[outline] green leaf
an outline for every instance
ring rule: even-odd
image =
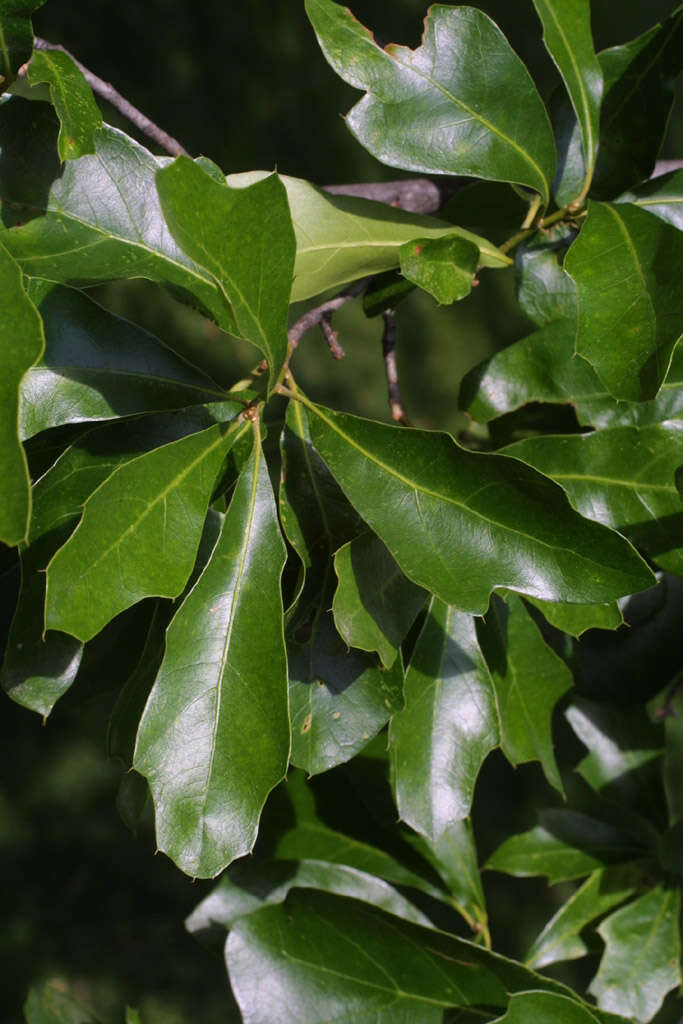
[[[28,79],[31,84],[45,83],[49,85],[51,99],[60,121],[60,130],[58,140],[58,153],[62,161],[71,160],[95,152],[94,133],[102,127],[102,116],[83,73],[68,54],[57,50],[35,51],[28,68]]]
[[[141,720],[133,766],[148,779],[155,803],[157,843],[186,873],[211,878],[236,858],[250,852],[256,837],[259,817],[268,794],[284,775],[289,751],[286,662],[282,623],[280,579],[285,557],[272,491],[257,435],[252,454],[240,476],[210,561],[168,628],[164,660]]]
[[[589,190],[598,149],[600,113],[603,85],[602,72],[594,50],[591,33],[589,0],[534,0],[534,5],[543,26],[544,42],[564,81],[581,128],[586,172],[580,195],[585,196]]]
[[[311,775],[320,773],[349,760],[371,740],[402,705],[403,666],[400,658],[395,660],[392,669],[381,669],[373,657],[361,651],[349,650],[335,631],[332,615],[319,609],[315,616],[310,637],[305,643],[291,642],[288,647],[292,736],[291,762]]]
[[[629,203],[647,211],[683,231],[683,169],[667,173],[651,179],[631,190],[624,192],[614,201],[618,203]]]
[[[516,263],[518,300],[523,310],[534,323],[541,327],[559,320],[574,321],[576,313],[576,295],[573,281],[560,265],[558,247],[532,240],[532,244],[520,247],[517,252]]]
[[[96,1018],[84,1007],[76,1002],[54,985],[48,982],[40,986],[34,986],[29,990],[28,997],[24,1006],[24,1018],[27,1024],[98,1024]]]
[[[80,291],[56,286],[40,304],[46,339],[44,356],[24,377],[21,390],[20,432],[25,439],[46,429],[66,423],[107,419],[143,412],[180,408],[223,399],[226,393],[212,381],[165,347],[159,340],[140,328],[104,310]]]
[[[478,637],[494,683],[500,719],[501,746],[508,760],[514,765],[533,760],[539,760],[548,782],[562,793],[563,785],[555,758],[552,736],[552,715],[556,702],[573,684],[571,673],[564,662],[548,647],[518,596],[509,595],[506,601],[494,595],[483,623],[478,623]]]
[[[511,995],[509,1008],[503,1017],[497,1018],[495,1024],[529,1024],[530,1020],[537,1024],[573,1024],[598,1024],[600,1018],[595,1016],[588,1005],[579,1003],[574,999],[553,993],[534,991],[530,991]]]
[[[240,424],[228,429],[219,424],[143,455],[120,466],[86,501],[79,527],[51,561],[47,569],[46,628],[68,632],[86,642],[117,614],[146,596],[178,597],[193,566],[214,482],[226,452],[244,426]]]
[[[683,422],[670,421],[643,427],[616,427],[584,435],[553,436],[528,438],[507,447],[505,452],[523,460],[558,482],[565,490],[574,507],[583,515],[620,531],[636,545],[643,548],[661,567],[683,575],[683,512],[675,481],[675,471],[681,460],[683,437]]]
[[[283,860],[301,860],[311,858],[336,864],[343,864],[358,870],[387,880],[395,885],[413,887],[438,900],[445,900],[447,895],[443,889],[436,886],[425,877],[406,867],[394,857],[383,850],[347,835],[335,831],[317,822],[301,822],[280,836],[274,855]]]
[[[651,724],[643,714],[642,706],[618,707],[578,699],[566,710],[565,715],[575,733],[590,752],[575,768],[593,789],[623,805],[637,804],[642,813],[652,815],[658,801],[660,780],[658,775],[642,770],[661,757],[664,749],[663,726]]]
[[[381,50],[370,34],[349,11],[327,0],[307,0],[306,9],[326,58],[338,74],[351,85],[368,93],[350,112],[346,123],[362,144],[383,163],[414,171],[472,176],[513,182],[534,188],[547,204],[555,163],[552,135],[545,108],[527,71],[496,25],[480,9],[434,5],[426,18],[422,45],[416,51],[393,45]],[[515,104],[510,106],[509,95],[515,95]]]
[[[365,1019],[381,1024],[441,1024],[445,1007],[475,1006],[506,1007],[509,992],[530,989],[569,992],[559,983],[543,978],[515,963],[447,933],[426,929],[390,916],[366,904],[333,895],[309,891],[293,891],[282,905],[264,908],[238,921],[227,939],[226,958],[231,984],[243,1016],[253,1024],[291,1024],[293,1006],[299,1024],[316,1024],[323,1020],[346,1024]]]
[[[26,459],[20,442],[18,429],[21,383],[26,373],[41,355],[44,339],[40,316],[25,291],[19,267],[0,242],[0,293],[3,297],[3,314],[0,320],[0,343],[3,354],[3,371],[0,384],[0,474],[2,478],[3,497],[0,503],[0,540],[11,547],[26,537],[31,511],[31,495]]]
[[[619,399],[639,401],[655,398],[667,373],[674,348],[683,330],[683,303],[679,286],[683,270],[683,237],[674,227],[630,204],[591,203],[588,217],[565,259],[565,268],[576,284],[578,312],[576,351],[590,362],[612,395]]]
[[[479,647],[472,618],[434,598],[416,644],[405,679],[405,708],[392,718],[390,734],[393,780],[400,817],[432,843],[436,843],[458,821],[468,816],[477,775],[486,756],[500,741],[500,721],[493,682]]]
[[[681,982],[679,917],[681,900],[680,889],[657,886],[607,917],[598,929],[606,947],[598,971],[589,988],[601,1008],[642,1021],[649,1021],[659,1009],[667,993]]]
[[[3,234],[3,240],[27,275],[59,282],[85,283],[113,279],[142,277],[171,286],[210,314],[227,331],[235,329],[234,316],[222,290],[207,270],[193,262],[177,244],[163,218],[155,181],[156,172],[168,163],[168,158],[157,158],[120,131],[107,126],[95,134],[95,153],[66,163],[62,174],[51,182],[47,198],[38,191],[39,207],[44,213]],[[25,202],[26,185],[18,175],[3,192],[3,202]],[[12,103],[21,102],[28,108],[24,132],[30,132],[31,109],[37,104],[12,99]]]
[[[572,403],[575,407],[580,424],[604,427],[622,423],[637,426],[683,417],[683,345],[678,345],[674,352],[669,373],[656,399],[639,403],[617,402],[607,392],[588,362],[574,352],[575,327],[570,320],[560,320],[515,343],[479,365],[466,375],[461,385],[460,404],[478,421],[486,421],[519,408],[528,402]]]
[[[479,250],[471,241],[456,237],[445,237],[438,239],[419,238],[403,245],[399,251],[401,272],[405,278],[429,293],[441,304],[451,304],[463,298],[470,293],[479,260]]]
[[[407,577],[463,611],[484,613],[494,587],[505,587],[545,599],[583,603],[600,603],[649,586],[653,576],[623,538],[578,516],[554,485],[519,462],[503,456],[466,451],[445,434],[395,427],[314,406],[306,401],[312,415],[310,428],[313,442],[356,510],[381,538]]]
[[[524,961],[530,967],[539,969],[553,963],[581,958],[588,953],[588,948],[580,936],[583,929],[589,924],[629,898],[635,892],[639,880],[637,870],[630,866],[619,866],[594,871],[548,922],[534,941]]]
[[[420,835],[410,836],[410,841],[429,861],[433,865],[448,887],[453,907],[464,917],[474,933],[478,935],[485,931],[487,920],[486,905],[478,863],[476,847],[470,819],[464,819],[456,822],[443,832],[436,842],[429,843]]]
[[[32,53],[34,35],[31,20],[31,14],[44,4],[44,0],[4,0],[0,6],[0,93],[4,91],[13,81],[22,65],[28,61]]]
[[[469,245],[478,247],[481,266],[502,267],[512,262],[488,240],[440,219],[411,213],[389,205],[358,197],[328,194],[305,180],[282,175],[280,179],[285,186],[296,238],[296,256],[291,298],[294,303],[363,277],[399,267],[401,246],[415,239],[448,239],[448,244],[469,252]],[[263,179],[268,172],[255,171],[229,175],[226,180],[230,187],[243,188]]]
[[[486,869],[501,871],[519,877],[545,875],[551,884],[582,877],[609,863],[636,860],[643,852],[634,841],[609,824],[570,810],[545,810],[539,816],[541,824],[525,833],[515,835],[504,841],[494,852],[485,865]]]
[[[600,144],[594,179],[594,190],[597,198],[611,198],[651,176],[664,137],[675,93],[675,80],[682,67],[683,39],[683,9],[679,6],[668,18],[633,40],[606,50],[598,54],[605,81],[600,130]]]
[[[617,602],[593,605],[577,605],[547,602],[532,598],[525,599],[540,611],[548,623],[571,636],[578,637],[590,629],[614,630],[623,624],[623,616]]]
[[[275,174],[245,189],[233,189],[216,181],[188,157],[181,156],[169,166],[158,171],[156,178],[163,214],[174,236],[184,251],[201,266],[207,269],[232,307],[235,319],[234,332],[252,342],[268,360],[270,385],[274,383],[287,353],[287,320],[295,253],[295,242],[285,189]]]
[[[335,864],[315,859],[303,859],[297,862],[285,861],[265,862],[241,861],[231,865],[211,893],[201,901],[186,921],[187,931],[194,933],[217,926],[230,930],[240,918],[257,910],[263,906],[283,903],[291,888],[308,888],[334,893],[369,903],[413,923],[430,927],[432,922],[428,918],[388,883],[372,875],[347,865]]]
[[[335,555],[334,563],[339,582],[334,596],[333,607],[335,625],[348,646],[378,653],[384,666],[389,669],[396,659],[398,650],[426,599],[426,593],[405,577],[384,544],[373,534],[366,532],[340,548]]]

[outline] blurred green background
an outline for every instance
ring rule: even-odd
[[[3,983],[0,992],[0,1022],[22,1021],[21,1007],[30,983],[48,979],[95,1006],[103,1022],[121,1022],[125,1003],[140,1007],[144,1024],[234,1020],[223,965],[185,933],[182,921],[211,885],[187,879],[162,856],[154,856],[153,834],[148,820],[136,839],[119,819],[114,804],[122,773],[106,759],[106,717],[116,695],[103,674],[101,685],[61,703],[46,723],[5,699],[1,724],[0,845],[6,882],[0,936]],[[299,0],[244,0],[239,4],[171,0],[97,0],[87,5],[50,0],[34,17],[36,34],[65,46],[196,154],[207,154],[227,172],[273,167],[320,184],[393,179],[401,174],[376,162],[349,136],[341,117],[360,96],[337,78],[322,57]],[[515,307],[510,273],[486,274],[469,298],[452,308],[438,308],[424,295],[411,296],[400,308],[398,355],[408,413],[416,423],[456,430],[462,425],[456,402],[459,380],[472,365],[525,332],[529,325]],[[296,357],[297,379],[316,398],[370,416],[388,418],[378,321],[367,321],[354,303],[335,322],[348,358],[333,362],[318,331],[305,338]],[[142,324],[228,382],[259,361],[248,345],[232,343],[215,328],[144,281],[96,289],[98,300]],[[474,822],[484,856],[507,834],[533,825],[535,806],[553,799],[535,766],[512,772],[497,755],[486,764],[479,786],[480,808]],[[558,898],[539,881],[514,882],[492,875],[486,882],[494,911],[493,937],[498,950],[519,956],[555,906]],[[478,4],[496,20],[533,72],[545,96],[557,85],[557,73],[545,54],[531,0],[491,0]],[[600,48],[630,39],[673,8],[669,0],[592,0],[594,29]],[[354,0],[353,10],[380,40],[418,45],[425,8],[422,0]],[[680,153],[683,131],[680,115],[673,119],[664,156]],[[106,118],[131,130],[107,109]]]

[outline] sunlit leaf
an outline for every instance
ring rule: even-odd
[[[306,9],[326,58],[344,80],[367,94],[348,115],[347,124],[362,144],[383,163],[419,172],[464,175],[516,182],[536,189],[547,203],[555,162],[554,145],[545,109],[528,72],[496,25],[480,9],[434,5],[426,18],[422,45],[414,51],[394,44],[382,50],[349,10],[326,0],[307,0]],[[510,106],[509,95],[515,95],[515,104]]]
[[[0,293],[3,297],[3,311],[0,320],[0,344],[3,355],[3,372],[0,379],[0,475],[2,479],[2,499],[0,503],[0,541],[13,547],[27,536],[31,508],[31,496],[26,460],[19,438],[20,387],[25,374],[40,356],[44,345],[44,336],[40,315],[24,290],[20,269],[0,242]]]
[[[600,1019],[591,1012],[592,1008],[585,1004],[579,1005],[575,999],[553,993],[532,991],[511,995],[509,1008],[503,1017],[497,1018],[495,1024],[528,1024],[532,1021],[536,1024],[572,1024],[597,1024]]]
[[[179,244],[192,260],[209,271],[232,307],[235,320],[234,333],[251,341],[262,353],[268,362],[271,386],[279,372],[287,351],[287,317],[294,266],[295,242],[285,189],[275,174],[245,189],[233,189],[217,182],[188,157],[180,156],[175,162],[157,173],[156,182],[165,219]]]
[[[168,627],[164,659],[141,720],[133,766],[148,779],[155,803],[157,843],[185,872],[211,878],[236,858],[250,852],[255,840],[259,817],[268,793],[284,775],[289,754],[289,726],[280,580],[285,554],[267,469],[257,440],[251,457],[240,476],[223,523],[221,534],[208,564]]]
[[[579,517],[548,479],[503,456],[470,452],[460,447],[448,435],[391,426],[332,411],[308,403],[312,441],[353,505],[383,541],[407,577],[463,611],[485,612],[493,588],[504,587],[549,600],[589,603],[601,602],[647,587],[653,577],[622,537]]]
[[[30,84],[45,83],[49,85],[51,99],[60,121],[60,130],[58,140],[58,151],[61,161],[76,159],[88,153],[94,153],[94,134],[102,125],[102,116],[82,72],[69,55],[58,50],[46,50],[35,52],[27,70]]]
[[[493,682],[479,647],[472,618],[434,598],[431,603],[407,671],[405,683],[405,708],[392,718],[390,735],[393,777],[399,813],[402,819],[434,843],[457,822],[469,814],[475,782],[484,758],[500,741],[500,719]]]
[[[590,362],[614,398],[636,401],[654,399],[670,367],[673,350],[683,331],[683,302],[679,285],[683,270],[683,239],[680,232],[662,220],[631,204],[591,203],[588,217],[565,259],[565,268],[576,284],[578,313],[576,351]]]
[[[611,915],[597,928],[606,946],[598,971],[589,988],[601,1008],[642,1021],[649,1021],[659,1009],[667,993],[681,982],[679,917],[681,900],[680,889],[658,885]]]
[[[401,272],[404,277],[430,294],[441,304],[451,304],[463,298],[470,293],[479,259],[479,251],[476,245],[468,240],[456,237],[447,237],[439,239],[420,238],[403,245],[399,251]]]
[[[632,190],[625,192],[614,201],[633,204],[668,222],[681,231],[683,227],[683,169],[660,175],[645,182]]]

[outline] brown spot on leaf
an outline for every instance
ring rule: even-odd
[[[305,718],[301,728],[301,734],[305,734],[310,730],[312,721],[312,715],[308,714]]]

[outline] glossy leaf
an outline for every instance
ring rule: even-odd
[[[280,580],[285,554],[266,466],[258,442],[238,481],[211,559],[169,626],[164,659],[141,720],[133,766],[148,779],[154,797],[158,846],[188,874],[212,878],[233,860],[249,852],[255,841],[259,817],[268,793],[284,775],[289,753],[289,726]]]
[[[81,283],[122,278],[144,277],[177,289],[206,311],[226,330],[235,330],[234,316],[224,294],[209,272],[192,261],[176,243],[163,217],[155,182],[156,172],[168,163],[168,158],[158,158],[120,131],[108,126],[96,133],[94,155],[67,162],[61,175],[54,179],[44,200],[46,212],[7,232],[2,238],[25,273],[53,281]],[[18,176],[3,193],[3,201],[24,201],[25,183]]]
[[[399,813],[402,819],[434,844],[451,828],[469,814],[475,782],[484,758],[500,741],[500,719],[493,682],[478,645],[473,619],[435,598],[431,603],[407,671],[405,683],[405,708],[392,718],[390,734],[393,780]]]
[[[591,203],[588,217],[565,259],[565,268],[576,284],[578,313],[576,351],[590,362],[611,394],[618,399],[641,401],[655,398],[668,371],[674,348],[683,331],[683,305],[679,285],[683,270],[683,241],[680,232],[665,222],[632,205]]]
[[[600,427],[622,424],[644,425],[683,417],[683,345],[678,345],[674,352],[669,373],[656,399],[648,402],[617,402],[607,392],[588,362],[574,352],[575,329],[570,320],[560,320],[515,343],[473,369],[465,376],[461,387],[460,404],[477,420],[484,421],[514,410],[531,401],[574,404],[580,423]]]
[[[670,16],[635,39],[603,51],[599,56],[604,78],[604,91],[600,130],[600,147],[594,178],[594,188],[599,198],[610,198],[651,176],[664,137],[674,96],[675,80],[681,69],[681,54],[683,50],[683,10],[679,6]]]
[[[341,547],[336,553],[334,563],[338,581],[333,603],[334,622],[340,634],[349,646],[378,653],[384,666],[388,669],[395,662],[399,648],[426,599],[426,593],[406,578],[386,547],[375,535],[366,532]]]
[[[307,404],[312,414],[310,426],[313,443],[359,514],[382,539],[408,578],[464,611],[484,613],[494,587],[505,587],[545,599],[583,603],[603,602],[646,587],[652,578],[650,572],[621,537],[578,516],[547,478],[506,457],[465,451],[446,434],[393,427]]]
[[[312,1024],[325,1020],[346,1021],[371,1019],[378,1024],[408,1024],[416,1021],[438,1024],[448,1006],[507,1006],[508,992],[528,989],[567,992],[559,983],[543,978],[515,963],[447,933],[421,927],[385,914],[366,904],[323,893],[293,891],[282,906],[267,907],[239,920],[227,939],[226,958],[231,984],[244,1018],[252,1024],[290,1024],[293,1006],[300,1024]]]
[[[233,189],[216,181],[188,157],[180,156],[173,164],[157,172],[156,182],[165,219],[179,244],[192,260],[208,270],[232,307],[236,325],[234,332],[252,342],[268,361],[271,386],[279,372],[287,352],[287,319],[294,265],[295,242],[285,189],[275,174],[245,189]]]
[[[60,130],[58,138],[58,153],[62,161],[76,159],[86,154],[95,153],[94,142],[95,132],[102,127],[102,116],[82,72],[68,54],[57,50],[35,51],[28,68],[28,79],[31,84],[45,83],[49,85],[51,99],[60,121]]]
[[[618,197],[615,202],[632,204],[662,219],[680,230],[683,230],[683,169],[657,176]]]
[[[642,852],[634,841],[611,825],[573,811],[543,811],[540,815],[541,824],[525,833],[513,836],[503,842],[494,852],[485,865],[487,869],[497,870],[520,877],[540,875],[546,876],[551,884],[578,878],[615,861],[634,861]]]
[[[517,289],[518,300],[523,310],[540,328],[559,320],[573,321],[576,313],[576,295],[573,281],[560,265],[559,254],[555,247],[544,244],[521,246],[516,255]]]
[[[140,328],[104,310],[80,291],[56,286],[39,305],[45,332],[45,351],[38,364],[31,368],[22,381],[20,427],[22,438],[28,438],[46,429],[66,423],[107,419],[139,413],[179,408],[224,399],[225,393],[217,385],[168,349],[157,339]]]
[[[0,472],[3,494],[0,503],[0,540],[11,547],[26,537],[31,509],[31,494],[26,459],[20,442],[18,428],[21,382],[29,368],[40,356],[45,342],[40,316],[25,291],[19,267],[0,242],[0,293],[3,297],[3,313],[0,323],[0,344],[3,354],[3,372],[0,379]]]
[[[547,602],[532,598],[526,598],[528,602],[538,609],[552,626],[577,638],[590,629],[614,630],[623,624],[623,616],[617,602],[594,605],[577,605]]]
[[[591,1012],[592,1008],[585,1004],[580,1004],[575,1000],[559,994],[535,991],[531,991],[511,995],[509,1008],[503,1017],[497,1018],[495,1024],[527,1024],[532,1021],[536,1024],[572,1024],[597,1024],[600,1019]]]
[[[415,888],[439,900],[446,899],[447,893],[423,875],[408,867],[384,850],[333,830],[317,822],[304,821],[285,832],[279,840],[275,852],[277,858],[287,860],[302,860],[308,857],[336,864],[343,864],[365,873],[382,878],[396,885]]]
[[[228,429],[218,425],[150,452],[121,465],[86,502],[78,528],[49,564],[47,572],[46,628],[61,630],[86,641],[96,634],[114,615],[146,596],[178,597],[193,566],[210,497],[220,465],[240,426]]]
[[[186,922],[186,927],[192,934],[217,925],[230,930],[240,918],[257,910],[262,906],[283,903],[291,888],[309,888],[337,894],[366,902],[414,923],[430,927],[431,921],[393,887],[377,877],[346,865],[334,864],[314,859],[303,859],[297,862],[280,861],[259,863],[241,861],[232,865],[213,890],[195,909]]]
[[[680,954],[681,944],[679,929],[680,889],[657,886],[607,917],[598,929],[606,947],[599,969],[589,988],[601,1008],[642,1021],[649,1021],[659,1009],[667,993],[681,982]]]
[[[565,663],[548,647],[518,596],[509,595],[506,601],[494,595],[484,621],[480,624],[477,632],[494,684],[499,712],[502,750],[514,766],[534,759],[540,762],[548,782],[563,793],[562,780],[556,763],[552,735],[552,717],[555,704],[572,685],[572,676]]]
[[[399,266],[401,246],[415,239],[448,239],[448,244],[469,249],[467,243],[479,248],[479,262],[486,267],[503,267],[512,262],[486,239],[438,218],[411,213],[389,205],[358,197],[330,194],[304,180],[283,175],[280,179],[286,189],[296,240],[296,256],[291,298],[294,303],[371,274],[376,274]],[[243,188],[263,179],[268,173],[256,171],[230,175],[225,179],[230,187]]]
[[[547,204],[555,163],[554,145],[545,109],[528,72],[496,25],[480,9],[434,5],[426,18],[422,45],[414,51],[396,44],[381,50],[371,35],[347,10],[327,0],[307,0],[306,9],[326,58],[344,80],[367,94],[348,115],[347,124],[362,144],[383,163],[413,171],[466,175],[514,182],[535,188]],[[512,93],[517,101],[512,107],[507,100]]]
[[[487,923],[486,903],[478,863],[476,846],[470,819],[462,819],[444,831],[436,842],[430,843],[418,834],[410,838],[411,842],[433,865],[448,887],[452,905],[465,919],[476,936],[484,934]]]
[[[598,149],[600,112],[603,89],[602,72],[594,50],[591,33],[589,0],[534,0],[534,5],[543,26],[544,42],[564,81],[581,128],[585,169],[585,178],[581,191],[584,196],[589,190]]]
[[[400,658],[395,660],[392,669],[381,669],[375,658],[361,651],[349,650],[336,632],[331,613],[316,612],[310,638],[304,643],[291,642],[288,648],[292,734],[291,762],[311,775],[320,773],[349,760],[371,740],[402,705],[403,666]]]
[[[588,949],[581,936],[582,930],[589,924],[626,900],[634,893],[638,880],[637,873],[630,867],[616,867],[594,871],[560,908],[545,926],[532,945],[525,959],[525,963],[532,968],[539,969],[553,963],[581,958],[587,954]]]
[[[675,482],[675,471],[680,462],[683,449],[683,422],[670,421],[643,427],[621,427],[580,435],[527,438],[510,446],[504,451],[527,462],[555,480],[564,488],[575,508],[584,515],[622,532],[635,544],[644,549],[661,567],[683,575],[683,511]]]
[[[2,43],[0,50],[0,93],[10,85],[21,67],[31,57],[34,35],[30,15],[43,4],[43,0],[5,0],[0,6],[0,39]]]
[[[479,260],[479,250],[471,241],[456,237],[446,237],[438,239],[419,238],[402,246],[399,252],[401,273],[408,280],[430,294],[441,304],[451,304],[463,298],[470,293]]]

